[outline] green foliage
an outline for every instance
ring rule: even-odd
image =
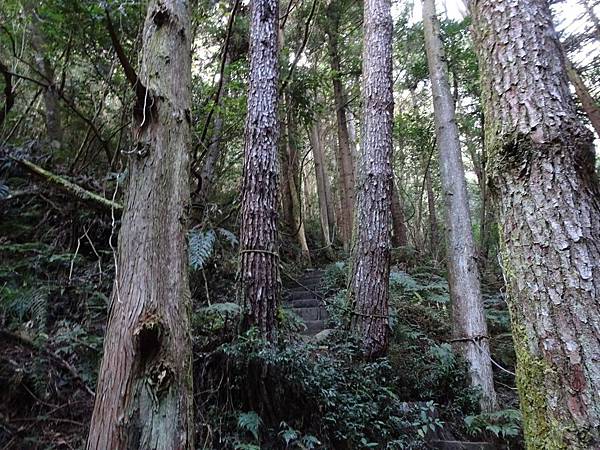
[[[338,291],[347,287],[348,269],[348,264],[344,261],[339,261],[329,265],[325,268],[325,272],[323,278],[324,286],[326,290],[333,291]]]
[[[198,229],[193,229],[188,232],[188,254],[190,267],[194,270],[200,270],[204,268],[210,257],[213,251],[216,238],[214,230],[203,231]]]
[[[256,441],[259,441],[259,430],[262,425],[262,420],[258,414],[253,411],[245,413],[241,413],[238,417],[237,425],[238,429],[245,431],[250,432]]]
[[[477,415],[466,416],[464,419],[468,432],[474,435],[480,434],[484,432],[491,432],[497,437],[508,439],[517,437],[521,434],[522,416],[520,410],[510,409],[506,409],[490,413],[484,413]]]
[[[397,391],[401,382],[387,359],[368,362],[361,361],[358,346],[348,335],[338,335],[327,353],[318,352],[310,346],[295,345],[287,341],[280,346],[266,345],[252,330],[233,343],[225,344],[203,359],[214,362],[206,367],[213,371],[203,371],[205,379],[198,379],[199,389],[210,391],[210,387],[223,379],[228,380],[227,393],[221,402],[218,396],[207,400],[200,414],[215,423],[209,427],[214,431],[222,417],[235,417],[236,423],[243,417],[244,429],[263,442],[285,441],[292,448],[330,448],[343,445],[347,448],[420,448],[417,428],[423,425],[418,419],[419,413],[404,404]],[[228,426],[222,423],[220,440],[232,442],[240,438],[230,434]],[[256,415],[246,413],[250,405],[263,422],[260,426]],[[238,411],[233,414],[226,411],[230,408]]]
[[[411,274],[401,271],[392,271],[390,274],[390,293],[393,298],[403,298],[415,301],[424,301],[431,305],[442,306],[449,304],[449,289],[447,281],[441,276],[431,273],[415,273]]]

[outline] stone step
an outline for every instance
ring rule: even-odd
[[[432,440],[428,442],[433,445],[435,449],[448,450],[491,450],[498,449],[498,447],[491,443],[485,442],[470,442],[466,441],[446,440]]]
[[[308,291],[304,290],[300,291],[288,291],[284,297],[287,300],[292,301],[301,299],[314,298],[318,298],[318,296]]]
[[[294,308],[298,308],[315,307],[324,305],[322,301],[314,297],[310,297],[306,298],[302,298],[291,300],[289,300],[284,303],[285,307]]]
[[[293,308],[288,308],[295,314],[305,321],[319,320],[323,319],[323,320],[328,318],[328,314],[326,309],[322,307],[315,307]]]
[[[307,329],[302,332],[302,334],[307,335],[314,335],[327,328],[327,321],[325,320],[312,320],[310,321],[305,321],[306,328]]]

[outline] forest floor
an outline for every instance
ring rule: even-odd
[[[502,411],[486,416],[477,413],[477,393],[468,388],[464,362],[451,349],[448,286],[438,263],[404,264],[396,254],[390,282],[392,334],[388,356],[376,361],[362,361],[356,343],[345,330],[345,291],[348,269],[346,261],[318,263],[319,269],[304,273],[291,258],[283,265],[284,305],[279,316],[281,335],[277,346],[268,346],[251,332],[238,337],[236,328],[238,309],[235,300],[237,253],[235,235],[221,227],[199,236],[207,249],[199,265],[190,269],[193,307],[196,440],[198,449],[371,448],[445,448],[439,440],[485,441],[497,448],[522,449],[519,412],[513,377],[514,357],[505,302],[497,282],[486,283],[485,302],[494,360],[509,371],[494,370]],[[17,171],[11,178],[12,193],[0,199],[3,214],[0,218],[0,450],[55,449],[83,449],[91,412],[112,281],[115,239],[111,214],[74,201],[69,195],[40,183],[34,183]],[[102,191],[95,181],[82,178],[74,181],[93,190]]]

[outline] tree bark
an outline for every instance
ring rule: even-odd
[[[433,259],[437,260],[439,249],[439,229],[435,201],[435,195],[432,182],[431,173],[431,164],[429,164],[425,175],[425,181],[427,197],[428,211],[429,233],[429,243],[430,253]]]
[[[389,330],[388,321],[389,279],[391,248],[391,212],[392,178],[391,160],[393,148],[392,141],[393,108],[392,49],[392,35],[393,31],[390,0],[365,0],[364,7],[363,82],[362,90],[363,102],[363,116],[360,158],[358,168],[358,183],[356,221],[356,240],[353,257],[353,265],[350,286],[350,300],[354,311],[352,327],[362,340],[362,350],[366,357],[371,358],[382,354],[387,350]]]
[[[280,288],[277,225],[279,178],[277,147],[279,132],[279,122],[277,113],[278,95],[278,34],[279,0],[253,0],[251,7],[250,36],[250,62],[248,108],[245,130],[245,145],[244,176],[242,197],[241,252],[242,330],[255,326],[267,340],[274,340],[276,329],[275,318]]]
[[[171,0],[154,0],[149,3],[144,28],[140,79],[147,88],[145,96],[134,107],[134,138],[137,143],[137,152],[130,160],[127,192],[119,239],[118,260],[94,410],[87,445],[87,450],[125,449],[162,450],[193,448],[192,391],[192,367],[189,313],[190,305],[186,243],[185,239],[189,206],[189,156],[191,140],[190,119],[191,97],[191,57],[190,11],[188,2]]]
[[[341,69],[339,51],[339,28],[340,20],[337,6],[334,1],[327,9],[327,13],[329,21],[328,46],[331,68],[333,73],[332,80],[337,121],[338,139],[338,150],[337,154],[339,175],[339,190],[342,203],[342,221],[343,226],[341,236],[345,249],[349,248],[353,232],[353,220],[355,196],[355,187],[354,164],[346,114],[346,97],[341,78]]]
[[[317,188],[317,193],[319,205],[320,221],[324,244],[327,249],[328,254],[332,254],[332,232],[335,225],[335,218],[333,214],[333,203],[330,183],[325,165],[321,137],[320,119],[316,119],[310,131],[309,138],[313,155]]]
[[[490,356],[489,340],[481,293],[475,246],[473,240],[466,181],[455,114],[455,106],[449,82],[445,53],[440,35],[440,26],[436,15],[434,0],[423,0],[423,19],[426,51],[431,82],[436,130],[436,143],[440,156],[440,171],[445,207],[448,278],[452,303],[453,327],[453,338],[458,348],[468,363],[471,386],[481,390],[480,407],[483,412],[491,412],[497,408]]]
[[[0,63],[0,72],[3,76],[5,85],[4,88],[4,97],[5,95],[4,106],[0,110],[0,125],[2,125],[8,114],[14,105],[15,99],[15,94],[13,90],[12,80],[12,76],[9,72],[8,67],[1,62]]]
[[[403,205],[395,183],[392,180],[392,196],[391,203],[392,225],[392,244],[395,248],[407,246],[408,244],[408,238]]]
[[[569,80],[575,89],[577,96],[581,103],[582,108],[588,117],[598,137],[600,137],[600,109],[598,104],[591,95],[579,73],[565,55],[565,59],[566,69]]]
[[[598,186],[594,171],[593,135],[580,121],[570,94],[559,42],[553,27],[549,7],[545,0],[479,0],[470,4],[473,21],[472,31],[478,54],[486,119],[486,141],[489,158],[489,171],[499,201],[502,236],[502,262],[507,285],[517,363],[517,384],[520,394],[526,444],[531,449],[590,449],[600,447],[600,271],[600,210]]]

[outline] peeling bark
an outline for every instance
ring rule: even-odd
[[[277,227],[278,219],[279,170],[277,148],[279,133],[279,122],[277,113],[278,97],[278,34],[279,0],[253,0],[251,5],[250,38],[250,65],[248,101],[245,135],[244,177],[242,195],[241,255],[242,330],[255,325],[266,339],[274,341],[276,329],[275,318],[280,290]]]
[[[389,277],[391,249],[391,222],[392,170],[391,166],[392,150],[393,97],[392,60],[392,39],[393,29],[390,0],[365,0],[364,7],[363,82],[362,90],[363,102],[363,116],[358,174],[356,224],[356,240],[353,256],[353,265],[350,283],[350,301],[354,311],[352,327],[362,340],[362,350],[366,357],[371,358],[382,354],[387,350],[389,332],[388,323]]]
[[[502,231],[502,261],[507,284],[517,362],[517,380],[523,413],[525,439],[529,449],[594,449],[600,447],[600,267],[600,207],[597,181],[595,177],[592,134],[579,120],[568,88],[566,71],[547,2],[543,0],[477,0],[469,4],[473,20],[472,32],[478,53],[486,118],[486,141],[489,158],[489,171],[500,206],[500,223]]]
[[[445,207],[445,217],[447,237],[447,260],[450,294],[452,302],[453,332],[456,345],[468,363],[471,386],[481,391],[480,407],[483,412],[491,412],[497,408],[490,356],[489,340],[481,293],[475,246],[473,240],[467,187],[462,160],[458,129],[455,116],[455,106],[449,82],[445,53],[440,36],[440,26],[436,15],[434,0],[423,0],[423,18],[426,50],[430,74],[436,129],[436,141],[440,156],[440,171]]]
[[[134,135],[139,151],[130,158],[128,183],[119,239],[118,260],[94,410],[87,445],[87,450],[126,449],[155,450],[193,449],[191,336],[189,318],[190,299],[185,235],[189,205],[189,158],[191,139],[190,121],[191,93],[191,44],[189,3],[178,0],[154,0],[149,3],[144,29],[140,78],[148,89],[147,100],[152,103],[151,114],[135,118]]]

